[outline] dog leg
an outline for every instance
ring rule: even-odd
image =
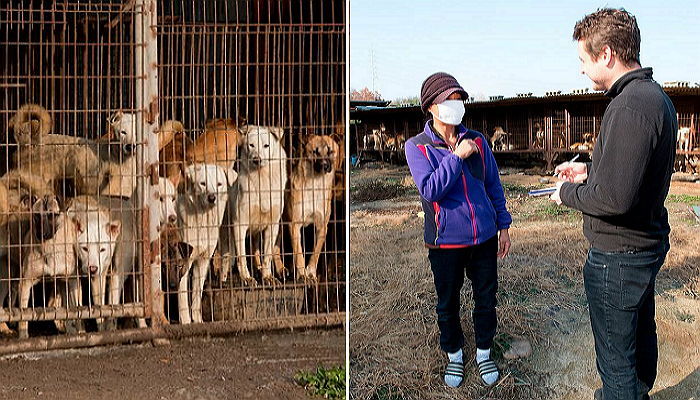
[[[296,280],[303,281],[306,279],[305,267],[305,256],[303,250],[301,234],[303,227],[302,223],[292,222],[289,225],[290,234],[292,245],[294,264],[296,275]],[[298,218],[300,221],[301,217]]]
[[[115,268],[109,278],[110,278],[109,305],[116,305],[121,304],[121,298],[122,289],[124,284],[125,278],[124,274],[115,272],[117,268]],[[104,328],[106,330],[115,330],[117,326],[117,322],[115,318],[106,318]]]
[[[309,281],[313,283],[317,282],[317,268],[320,254],[324,246],[327,234],[329,219],[330,221],[330,213],[325,213],[322,221],[316,221],[319,223],[314,223],[315,233],[315,238],[314,249],[306,269],[306,276]],[[330,210],[330,207],[326,208]]]
[[[180,280],[178,288],[178,301],[179,319],[181,324],[189,324],[191,320],[189,302],[188,283],[189,279],[190,271],[193,265],[193,260],[191,257],[188,261],[186,270]]]
[[[209,264],[209,259],[198,259],[197,263],[193,267],[192,272],[193,276],[192,281],[192,306],[191,304],[192,320],[195,323],[199,323],[203,322],[202,315],[202,310],[201,303],[206,276]]]
[[[79,279],[70,279],[68,282],[68,288],[67,299],[69,307],[78,307],[82,306],[82,292]],[[82,320],[78,319],[79,320],[69,320],[65,321],[65,329],[66,333],[71,334],[81,333],[85,332],[84,326]]]
[[[257,284],[254,278],[250,274],[247,264],[245,249],[245,236],[247,228],[246,226],[242,224],[234,228],[235,236],[234,235],[237,266],[242,285],[247,286],[254,286]]]
[[[62,300],[63,292],[58,292],[51,296],[47,304],[47,307],[57,309],[62,307]],[[59,333],[66,333],[67,329],[66,322],[65,320],[54,320],[54,324],[56,328]]]
[[[105,294],[107,277],[106,271],[102,273],[94,275],[90,277],[91,289],[91,295],[93,303],[93,306],[100,306],[104,305]],[[98,331],[104,331],[105,327],[104,318],[96,318],[97,328],[98,326]]]
[[[29,298],[32,287],[38,282],[38,279],[30,278],[25,278],[20,281],[20,299],[19,297],[20,305],[19,304],[20,309],[27,308],[28,306]],[[28,332],[28,321],[24,320],[18,323],[19,337],[21,339],[26,339],[29,337]]]
[[[7,314],[4,309],[4,302],[6,298],[8,302],[8,308],[13,308],[12,298],[8,298],[10,290],[10,274],[9,265],[4,260],[7,256],[6,252],[0,251],[0,314]],[[4,322],[0,322],[0,334],[6,336],[13,335],[14,331]]]
[[[263,282],[269,285],[273,285],[281,283],[272,273],[272,253],[274,244],[276,243],[280,227],[279,223],[275,223],[264,230],[264,248],[263,261],[262,278]]]

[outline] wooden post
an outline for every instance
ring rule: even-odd
[[[143,239],[141,249],[141,263],[144,273],[144,289],[146,316],[151,318],[152,327],[160,324],[163,312],[163,295],[161,291],[160,251],[158,227],[160,216],[158,185],[158,141],[156,132],[159,125],[158,90],[158,54],[157,21],[157,0],[137,0],[136,5],[135,28],[136,97],[137,119],[137,137],[138,143],[137,158],[141,167],[137,180],[138,193],[142,194],[137,200],[138,209],[140,210],[141,230],[139,237]]]

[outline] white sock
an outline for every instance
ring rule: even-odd
[[[478,349],[477,347],[476,354],[476,360],[477,364],[481,362],[490,358],[490,349]],[[491,385],[497,381],[499,377],[499,372],[493,372],[483,375],[483,379],[487,385]]]
[[[462,378],[458,376],[450,375],[444,375],[444,380],[447,385],[451,387],[457,387],[462,383]],[[450,362],[457,362],[463,365],[463,353],[461,348],[457,352],[453,353],[447,353],[449,358]]]

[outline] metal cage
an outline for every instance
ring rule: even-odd
[[[0,210],[0,287],[4,292],[0,321],[5,334],[0,353],[40,348],[72,347],[180,335],[276,327],[340,324],[345,320],[345,258],[345,5],[343,1],[191,0],[70,1],[66,0],[15,0],[0,5],[0,88],[0,126],[5,135],[0,146],[0,198],[6,196],[8,206]],[[11,333],[16,322],[21,341]]]

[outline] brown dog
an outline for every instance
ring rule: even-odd
[[[159,170],[160,176],[168,178],[177,187],[181,179],[187,151],[193,147],[194,143],[185,133],[182,125],[179,121],[173,120],[167,120],[161,127],[158,134],[159,140]]]
[[[237,158],[237,149],[240,144],[247,126],[241,121],[237,124],[233,119],[213,119],[207,121],[205,125],[205,132],[195,140],[193,145],[187,149],[186,156],[186,160],[189,164],[196,163],[214,164],[226,169],[230,169]]]
[[[329,136],[310,135],[304,138],[303,156],[293,168],[290,181],[291,190],[285,205],[285,220],[289,222],[289,229],[294,257],[294,263],[297,279],[310,283],[317,282],[317,267],[321,251],[324,245],[331,213],[331,203],[333,196],[335,173],[341,166],[342,159],[339,155],[339,145]],[[305,253],[303,247],[301,234],[302,228],[314,224],[315,232],[315,242],[308,264],[305,265]],[[276,261],[279,270],[279,260],[276,256]]]

